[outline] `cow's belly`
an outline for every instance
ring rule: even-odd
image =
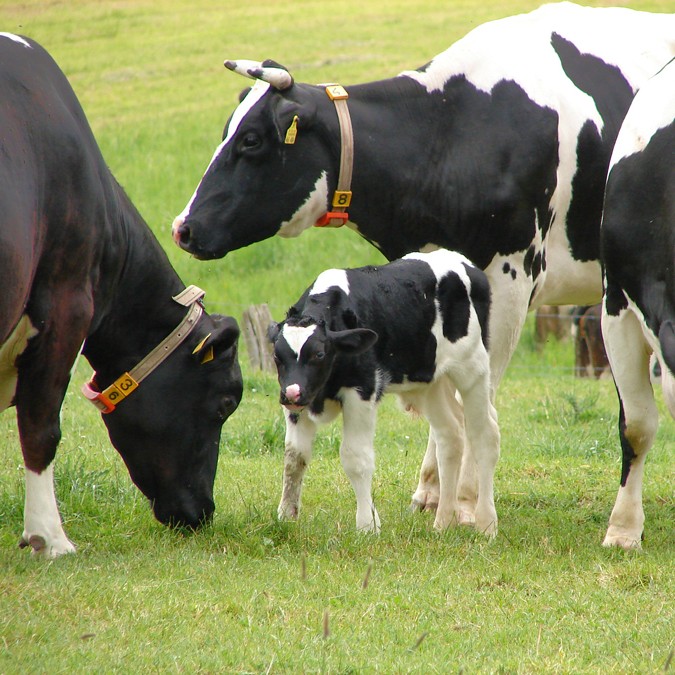
[[[0,411],[4,410],[12,404],[15,394],[18,374],[16,366],[16,361],[19,355],[26,349],[29,339],[38,333],[28,317],[24,315],[6,341],[0,347]]]
[[[600,302],[602,295],[602,283],[600,263],[596,261],[584,262],[575,261],[567,253],[562,260],[556,259],[550,263],[544,275],[542,284],[538,287],[529,309],[535,309],[543,304],[558,305],[591,305]]]

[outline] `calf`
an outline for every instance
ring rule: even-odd
[[[285,321],[270,328],[286,420],[284,472],[279,518],[297,518],[302,482],[317,429],[343,411],[343,438],[340,450],[341,461],[357,499],[356,528],[378,532],[381,524],[370,493],[374,466],[374,436],[377,405],[386,391],[396,393],[407,410],[417,411],[429,421],[439,470],[440,494],[434,526],[440,530],[455,522],[463,522],[456,497],[465,423],[469,449],[477,464],[479,485],[475,527],[493,537],[497,532],[497,518],[493,495],[493,480],[500,442],[496,411],[490,400],[490,373],[487,347],[490,289],[486,275],[460,254],[442,249],[428,254],[414,253],[384,266],[324,271],[288,313]],[[464,410],[454,395],[460,393]]]
[[[675,418],[675,80],[674,59],[637,92],[617,139],[610,163],[601,231],[601,241],[605,280],[602,327],[606,349],[619,396],[619,429],[623,460],[620,486],[604,542],[607,547],[639,548],[643,531],[642,482],[646,456],[652,446],[658,426],[658,414],[650,379],[650,356],[653,351],[660,363],[664,398],[671,414]]]
[[[575,331],[575,376],[582,378],[588,377],[590,373],[598,380],[608,368],[609,364],[604,345],[601,328],[601,321],[602,307],[600,303],[592,306],[578,306],[573,309],[573,320]]]

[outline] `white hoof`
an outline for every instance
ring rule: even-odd
[[[31,555],[50,559],[54,559],[62,555],[75,553],[76,549],[73,543],[64,536],[48,544],[45,538],[39,534],[28,535],[24,533],[19,542],[19,548],[31,548]]]

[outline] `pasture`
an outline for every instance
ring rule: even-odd
[[[215,491],[217,510],[213,524],[192,537],[171,532],[157,523],[108,440],[98,413],[78,392],[91,370],[80,362],[63,409],[63,439],[56,461],[56,484],[64,525],[79,552],[48,563],[15,548],[22,529],[23,468],[12,410],[0,418],[0,672],[524,672],[665,672],[673,660],[675,513],[673,470],[675,428],[659,398],[662,424],[645,472],[645,548],[640,552],[609,551],[600,546],[617,489],[620,470],[616,396],[611,381],[574,379],[571,343],[550,343],[541,354],[534,349],[531,319],[496,400],[503,441],[495,488],[501,531],[493,543],[468,530],[431,531],[431,514],[410,514],[407,509],[426,442],[426,425],[403,415],[389,398],[381,407],[376,441],[377,459],[373,493],[383,524],[379,539],[354,532],[354,497],[338,459],[339,425],[321,432],[306,480],[300,521],[278,523],[284,429],[275,377],[252,371],[242,348],[245,389],[241,406],[224,427]],[[172,244],[170,229],[205,168],[245,81],[222,68],[224,58],[274,59],[289,67],[299,80],[352,83],[381,78],[420,65],[481,22],[534,8],[537,2],[352,1],[270,0],[264,3],[154,2],[147,0],[46,2],[0,0],[0,29],[34,37],[48,49],[67,74],[84,107],[108,164],[159,238],[184,281],[205,288],[207,308],[240,317],[247,305],[266,301],[277,319],[322,268],[382,262],[376,251],[349,231],[312,231],[295,240],[271,239],[217,261],[196,262]],[[670,0],[640,0],[631,7],[672,12]],[[180,414],[180,401],[158,401]]]

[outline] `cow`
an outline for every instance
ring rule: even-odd
[[[625,549],[640,548],[644,526],[642,488],[645,459],[653,443],[658,425],[658,414],[650,379],[650,356],[653,352],[661,366],[662,391],[670,414],[675,418],[675,63],[674,59],[641,88],[630,107],[618,136],[609,168],[601,229],[601,245],[605,285],[602,318],[602,331],[619,398],[619,433],[622,456],[620,485],[604,541],[604,546],[617,546]]]
[[[371,485],[375,465],[374,438],[377,405],[385,392],[396,393],[404,408],[419,413],[428,419],[438,458],[440,496],[434,526],[441,530],[461,520],[456,491],[464,438],[463,418],[469,447],[477,462],[479,482],[475,527],[491,537],[497,533],[497,515],[494,504],[493,483],[500,442],[496,411],[490,400],[488,337],[490,290],[486,275],[460,254],[442,249],[426,254],[414,253],[383,266],[352,269],[331,269],[322,273],[290,309],[284,322],[270,325],[269,336],[273,343],[280,387],[280,401],[285,410],[286,430],[282,496],[278,510],[280,519],[297,519],[304,473],[312,455],[312,444],[319,425],[330,422],[342,411],[344,432],[339,455],[357,499],[356,529],[380,532],[380,518],[372,500]],[[462,396],[464,410],[455,397],[456,391]]]
[[[178,245],[199,259],[213,259],[274,235],[292,237],[315,225],[348,225],[392,260],[410,252],[441,247],[459,251],[486,272],[492,288],[491,345],[492,398],[515,348],[528,311],[542,304],[590,304],[600,302],[599,229],[607,168],[615,137],[636,90],[675,54],[675,15],[640,12],[622,8],[590,8],[564,2],[481,25],[417,70],[405,71],[393,78],[351,86],[297,84],[290,73],[276,62],[225,61],[227,68],[257,80],[229,119],[221,141],[191,199],[174,221],[171,231]],[[430,441],[412,503],[419,508],[433,507],[438,502],[438,484],[433,445]],[[477,496],[469,463],[460,479],[460,501],[469,519]]]
[[[591,306],[575,306],[572,311],[572,319],[574,330],[575,360],[575,376],[582,378],[592,376],[598,379],[607,371],[609,364],[603,340],[601,327],[602,305],[599,303]]]
[[[0,237],[0,411],[15,405],[24,463],[26,484],[24,528],[19,545],[49,559],[76,550],[65,534],[54,494],[53,461],[61,435],[60,412],[74,363],[81,352],[96,372],[83,390],[101,411],[112,443],[122,457],[135,484],[149,500],[159,522],[190,530],[209,520],[214,512],[213,490],[222,424],[238,405],[243,392],[237,356],[238,325],[232,317],[206,314],[201,290],[185,286],[171,266],[163,249],[108,169],[80,105],[64,74],[44,49],[30,38],[0,33]]]

